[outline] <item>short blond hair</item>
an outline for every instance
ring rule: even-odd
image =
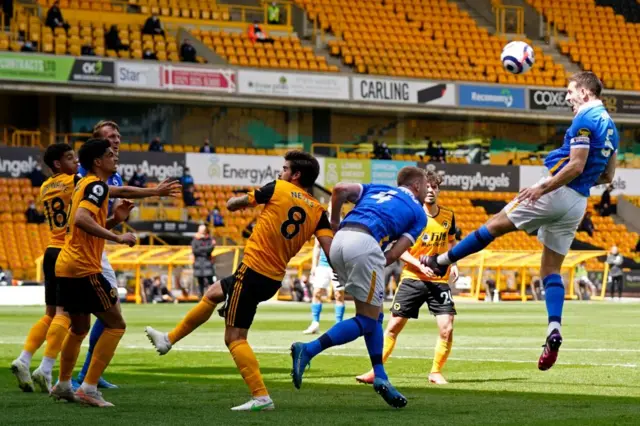
[[[407,187],[411,185],[417,181],[425,178],[425,171],[419,167],[411,166],[405,166],[398,172],[397,181],[397,186],[403,186]]]
[[[101,131],[104,127],[112,127],[119,132],[119,127],[117,123],[113,121],[107,120],[100,120],[93,128],[92,137],[95,138],[102,138]]]

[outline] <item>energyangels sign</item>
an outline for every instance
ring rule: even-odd
[[[285,161],[280,156],[236,155],[225,155],[194,153],[186,153],[186,165],[190,170],[196,184],[254,186],[261,186],[276,179]]]

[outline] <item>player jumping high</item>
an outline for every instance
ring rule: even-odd
[[[235,211],[259,204],[265,205],[252,234],[246,244],[242,261],[235,273],[209,287],[199,304],[190,311],[170,333],[162,333],[150,327],[146,328],[147,336],[161,355],[166,354],[175,344],[209,319],[218,303],[226,301],[220,313],[225,319],[225,342],[244,380],[250,389],[253,397],[249,402],[231,409],[235,411],[254,411],[273,410],[275,406],[264,384],[256,356],[247,341],[247,336],[259,303],[271,299],[278,291],[290,260],[314,234],[325,252],[329,251],[333,235],[326,212],[319,202],[304,190],[313,185],[319,174],[319,163],[312,155],[300,151],[290,151],[284,156],[285,161],[279,179],[245,195],[231,198],[227,204],[229,211]]]
[[[394,262],[414,243],[425,227],[427,219],[420,200],[424,200],[427,190],[427,179],[424,171],[416,167],[407,166],[400,170],[397,178],[398,188],[386,185],[338,183],[333,191],[331,217],[332,227],[338,231],[331,247],[330,260],[340,282],[345,284],[345,291],[354,297],[357,316],[336,324],[317,340],[307,343],[292,343],[291,352],[293,362],[292,373],[294,387],[300,388],[304,371],[313,357],[333,346],[342,345],[364,336],[375,375],[373,383],[374,388],[390,406],[401,408],[407,404],[407,399],[391,385],[385,372],[382,360],[383,342],[382,324],[384,316],[381,311],[384,298],[384,268]],[[343,204],[348,200],[356,204],[340,224],[340,215]],[[385,253],[385,246],[394,241],[395,245]]]
[[[50,240],[44,254],[43,265],[45,284],[45,294],[46,314],[31,329],[26,339],[23,351],[19,357],[12,362],[11,368],[18,381],[19,387],[26,392],[33,392],[35,384],[41,392],[49,393],[51,389],[51,371],[66,335],[70,324],[69,316],[62,308],[56,306],[57,283],[55,275],[55,264],[60,251],[64,245],[67,226],[67,215],[74,187],[79,179],[77,175],[78,161],[72,147],[67,144],[53,144],[46,149],[43,159],[45,163],[51,170],[53,175],[43,183],[40,189],[40,200],[43,204],[46,218],[50,228]],[[40,366],[30,375],[29,370],[31,359],[36,350],[44,343],[45,339],[47,343]]]
[[[538,368],[544,371],[552,367],[556,361],[562,340],[560,330],[565,291],[560,273],[563,261],[569,250],[577,229],[584,215],[591,186],[613,182],[615,171],[619,136],[614,123],[599,98],[602,90],[602,83],[594,73],[585,71],[574,74],[570,79],[565,99],[571,104],[575,117],[565,136],[563,145],[549,154],[544,161],[550,175],[542,179],[534,186],[522,190],[516,198],[478,230],[470,234],[451,250],[439,256],[424,257],[420,260],[438,276],[445,275],[446,266],[481,250],[490,244],[495,238],[518,229],[531,233],[538,231],[538,238],[544,246],[541,263],[541,275],[543,279],[548,320],[547,338],[538,362]]]
[[[419,258],[423,255],[441,254],[455,245],[455,217],[453,211],[438,204],[439,186],[443,179],[433,171],[427,171],[428,190],[423,206],[428,218],[427,226],[412,247],[400,257],[405,263],[400,279],[400,283],[393,300],[391,311],[392,315],[385,331],[383,358],[383,364],[387,361],[395,346],[397,338],[410,318],[418,318],[420,307],[426,303],[430,312],[435,316],[439,331],[432,367],[429,377],[429,382],[437,384],[448,384],[440,372],[451,351],[453,339],[453,323],[456,312],[449,285],[449,277],[454,283],[458,276],[458,268],[454,263],[442,278],[437,278],[420,263]],[[362,383],[373,384],[374,374],[372,369],[367,373],[357,377],[356,380]]]

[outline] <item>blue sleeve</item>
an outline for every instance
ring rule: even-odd
[[[412,225],[410,229],[402,235],[408,237],[414,244],[418,238],[421,234],[425,228],[427,223],[427,219],[426,215],[421,207],[420,210],[415,210],[415,217]]]
[[[592,132],[593,132],[591,123],[583,116],[578,119],[571,127],[569,136],[571,137],[570,142],[570,148],[589,148],[590,146]]]

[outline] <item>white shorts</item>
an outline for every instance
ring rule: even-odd
[[[344,285],[345,291],[359,301],[381,307],[384,299],[384,273],[386,260],[378,242],[370,235],[365,233],[347,229],[343,229],[336,233],[331,246],[330,255],[331,263],[338,277],[340,283]]]
[[[344,286],[341,285],[340,282],[333,279],[333,271],[331,267],[325,266],[317,266],[311,280],[314,289],[323,289],[328,291],[330,286],[332,285],[334,291],[344,291]]]
[[[520,203],[514,198],[504,209],[508,217],[517,228],[530,234],[538,230],[537,239],[546,247],[557,253],[564,255],[568,253],[578,227],[581,222],[587,207],[587,198],[570,188],[564,186],[543,196],[534,204]],[[538,182],[536,187],[549,178],[545,177]]]
[[[102,274],[104,277],[110,284],[112,288],[116,289],[118,288],[116,275],[114,270],[110,264],[107,256],[106,252],[103,252],[102,257],[101,263],[102,269]]]

